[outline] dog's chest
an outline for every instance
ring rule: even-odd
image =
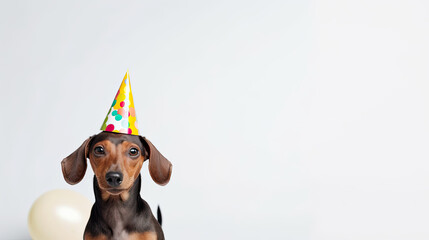
[[[113,231],[114,235],[112,236],[112,240],[129,240],[129,234],[124,230]]]
[[[124,224],[125,225],[123,221],[118,221],[112,228],[113,234],[112,239],[117,240],[127,240],[129,239],[128,236],[129,235],[127,231],[126,232]]]
[[[129,238],[129,234],[127,230],[126,229],[127,222],[124,220],[128,218],[129,212],[125,211],[123,210],[125,209],[118,208],[114,208],[109,211],[105,211],[105,219],[108,219],[108,224],[112,231],[112,240],[128,240]]]

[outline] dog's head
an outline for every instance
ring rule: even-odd
[[[70,184],[75,184],[81,181],[85,174],[87,166],[86,158],[89,158],[90,163],[97,179],[98,184],[101,189],[113,195],[117,195],[131,188],[139,174],[144,161],[149,159],[149,171],[152,178],[157,184],[164,185],[168,183],[170,179],[172,170],[172,165],[155,147],[148,139],[140,136],[108,132],[102,132],[85,140],[81,146],[61,162],[63,175],[66,181]]]

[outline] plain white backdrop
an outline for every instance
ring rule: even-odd
[[[146,163],[142,169],[143,183],[141,194],[154,209],[159,203],[163,212],[166,239],[289,239],[293,240],[356,239],[429,239],[429,1],[350,0],[300,1],[225,0],[66,1],[1,1],[0,6],[0,100],[1,104],[0,207],[0,231],[3,239],[30,239],[27,229],[27,215],[32,202],[44,192],[61,187],[82,193],[93,201],[91,168],[80,185],[68,186],[61,175],[60,161],[78,147],[89,136],[98,132],[125,72],[129,68],[140,133],[149,138],[174,165],[171,181],[165,188],[157,185],[150,179]]]

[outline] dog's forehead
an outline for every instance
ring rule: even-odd
[[[120,133],[106,132],[102,132],[94,136],[91,142],[91,147],[95,145],[97,143],[102,141],[107,140],[111,142],[116,145],[123,143],[124,141],[131,142],[137,144],[142,150],[143,146],[140,140],[139,136],[133,135],[124,134]]]

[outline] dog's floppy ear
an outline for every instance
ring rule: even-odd
[[[87,166],[87,162],[86,159],[88,155],[88,151],[89,143],[92,137],[90,137],[84,141],[82,145],[71,154],[67,157],[62,160],[61,165],[64,178],[66,182],[72,185],[79,183],[81,181],[85,174]]]
[[[148,152],[149,154],[148,158],[149,160],[149,171],[152,178],[157,184],[162,185],[166,185],[169,181],[171,176],[172,170],[172,166],[171,162],[166,159],[155,147],[148,139],[140,136],[140,139],[143,145]]]

